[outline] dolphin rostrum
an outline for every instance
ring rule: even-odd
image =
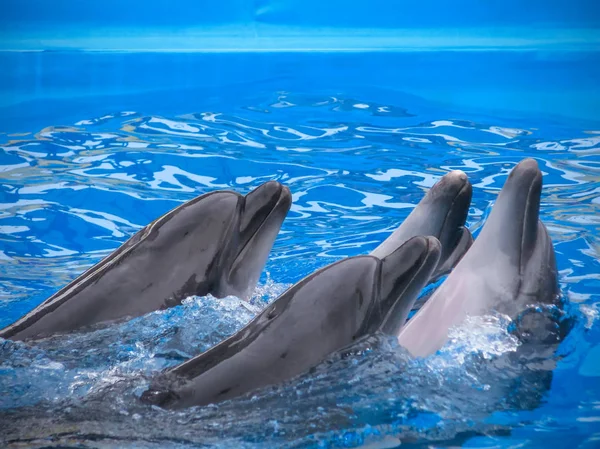
[[[210,294],[219,297],[230,295],[247,298],[255,287],[282,223],[291,205],[291,194],[287,188],[274,180],[263,184],[245,196],[232,191],[214,191],[195,198],[170,211],[139,231],[110,255],[89,269],[16,322],[0,331],[0,337],[18,340],[41,337],[58,332],[65,332],[107,321],[137,316],[176,305],[190,295],[204,296]]]

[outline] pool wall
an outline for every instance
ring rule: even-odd
[[[3,37],[0,48],[18,50],[75,49],[96,50],[151,50],[226,51],[253,50],[257,51],[334,49],[339,50],[364,49],[374,50],[391,49],[496,48],[599,48],[600,5],[596,0],[496,0],[418,1],[362,0],[349,2],[340,0],[227,0],[216,2],[201,0],[182,0],[178,2],[98,0],[79,2],[71,0],[4,0],[0,6],[0,27]]]
[[[592,0],[559,1],[517,0],[493,1],[461,0],[452,2],[434,1],[319,1],[315,0],[253,1],[227,0],[216,2],[186,0],[173,2],[94,0],[86,1],[4,0],[0,6],[0,112],[3,130],[17,131],[18,125],[46,113],[36,107],[36,102],[54,101],[57,112],[61,110],[61,100],[69,99],[69,107],[74,113],[73,102],[81,98],[84,105],[103,101],[108,112],[120,107],[135,107],[135,95],[148,107],[149,92],[157,106],[170,108],[172,113],[189,113],[190,89],[205,99],[208,92],[221,97],[267,86],[272,90],[285,90],[293,78],[293,86],[332,92],[345,86],[360,85],[394,90],[446,105],[512,115],[516,113],[553,115],[590,120],[597,120],[600,101],[600,3]]]

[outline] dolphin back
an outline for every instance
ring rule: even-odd
[[[139,231],[114,252],[88,270],[15,323],[0,332],[3,338],[20,339],[43,336],[58,332],[66,332],[103,322],[141,315],[177,304],[186,297],[193,294],[204,295],[210,291],[212,283],[210,267],[225,242],[227,233],[237,209],[240,196],[233,192],[212,192],[187,202],[162,216]]]

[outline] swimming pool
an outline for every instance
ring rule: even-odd
[[[265,181],[274,178],[289,186],[294,200],[250,306],[236,299],[190,298],[184,305],[94,332],[53,338],[32,346],[4,341],[0,345],[0,430],[9,447],[58,445],[96,447],[275,447],[428,447],[595,447],[599,440],[600,369],[599,194],[600,118],[597,111],[600,55],[593,51],[452,51],[375,52],[76,52],[0,52],[0,94],[0,327],[9,324],[126,240],[131,234],[177,204],[211,190],[231,187],[244,193]],[[391,340],[372,341],[350,358],[333,358],[295,382],[219,405],[174,412],[148,407],[137,400],[156,371],[197,354],[243,326],[262,306],[304,275],[340,258],[369,252],[393,231],[432,184],[451,168],[466,171],[475,187],[468,225],[478,231],[510,169],[525,156],[537,159],[544,174],[541,214],[555,244],[562,291],[575,325],[558,350],[560,361],[554,371],[505,362],[519,348],[501,315],[471,321],[456,331],[451,342],[435,357],[411,362]]]

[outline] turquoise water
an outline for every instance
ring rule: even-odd
[[[180,203],[210,190],[232,188],[244,193],[267,180],[276,179],[290,187],[294,201],[250,305],[233,298],[189,298],[184,305],[90,333],[58,337],[30,344],[0,341],[0,434],[8,447],[198,447],[502,447],[597,447],[600,440],[600,125],[597,106],[600,64],[597,54],[486,53],[202,55],[192,54],[50,53],[0,53],[0,65],[11,68],[0,75],[0,326],[8,325],[121,244],[138,229]],[[285,288],[316,269],[341,258],[369,252],[387,237],[438,178],[451,169],[465,170],[475,187],[468,225],[476,234],[511,168],[526,156],[536,158],[544,174],[541,214],[555,244],[561,289],[574,325],[555,353],[558,361],[523,361],[506,317],[493,315],[469,322],[455,330],[450,343],[435,356],[413,362],[392,342],[378,336],[345,358],[335,356],[296,381],[219,405],[174,412],[148,407],[137,399],[159,369],[182,362],[236,331]]]

